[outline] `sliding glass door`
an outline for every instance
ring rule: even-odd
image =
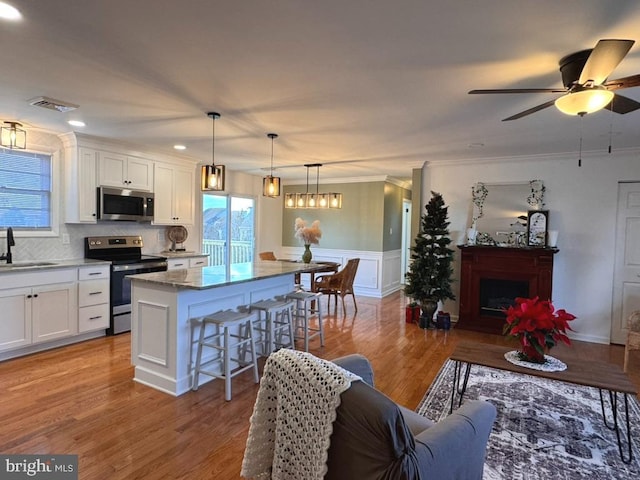
[[[213,266],[223,266],[227,269],[241,267],[252,262],[254,257],[255,203],[254,198],[203,193],[203,209],[202,213],[203,235],[202,251],[209,256],[209,264]]]

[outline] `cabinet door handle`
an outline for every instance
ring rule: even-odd
[[[89,320],[96,320],[102,318],[102,315],[98,315],[100,316],[89,317]]]
[[[176,263],[174,266],[177,267],[182,266],[185,264],[183,263]]]
[[[36,298],[38,297],[38,294],[34,294],[33,297]]]
[[[30,294],[25,297],[29,299],[32,298],[32,295]]]
[[[95,292],[90,292],[89,295],[98,295],[103,293],[102,291],[99,291]]]
[[[100,276],[104,273],[100,272],[91,272],[90,271],[89,276],[98,276],[96,275]]]

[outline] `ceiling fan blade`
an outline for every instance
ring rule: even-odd
[[[526,89],[504,89],[476,90],[472,90],[467,93],[472,94],[510,94],[517,93],[515,94],[526,93],[567,93],[567,89],[563,88],[528,88]]]
[[[555,101],[556,100],[552,100],[541,104],[507,118],[506,118],[501,121],[508,121],[515,120],[534,113],[554,105]]]
[[[599,41],[591,53],[584,66],[579,78],[579,84],[582,85],[588,81],[592,81],[596,85],[602,84],[611,73],[628,53],[635,41],[629,40],[604,39]]]
[[[640,74],[634,75],[618,79],[610,80],[602,84],[609,90],[615,90],[619,89],[635,87],[640,86]]]
[[[624,114],[640,109],[640,103],[630,98],[617,94],[616,94],[613,99],[605,108],[606,109],[614,112],[620,114]]]

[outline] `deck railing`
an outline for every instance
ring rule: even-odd
[[[226,243],[224,240],[210,240],[204,239],[202,249],[203,253],[209,256],[209,265],[225,265]],[[231,250],[231,263],[244,263],[253,261],[253,242],[249,241],[232,241]]]

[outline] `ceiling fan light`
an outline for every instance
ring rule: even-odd
[[[566,94],[555,101],[555,106],[563,113],[570,115],[581,115],[595,112],[602,109],[608,105],[614,97],[614,93],[603,88],[590,88]]]

